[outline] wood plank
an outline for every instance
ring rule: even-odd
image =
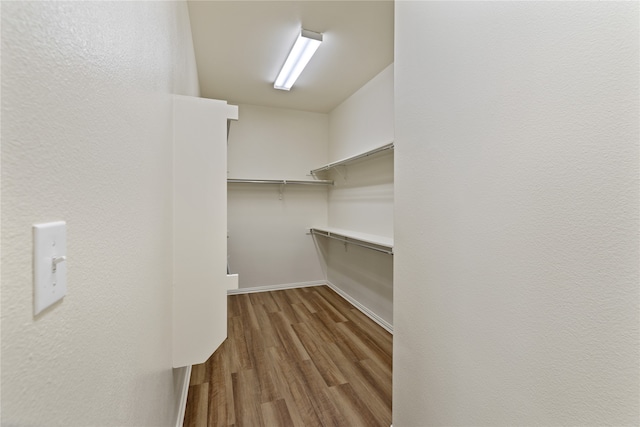
[[[312,361],[308,360],[304,360],[298,363],[300,378],[304,380],[304,383],[312,398],[311,402],[316,412],[319,416],[324,426],[346,426],[347,421],[335,403],[326,384],[319,373]]]
[[[297,295],[302,304],[304,304],[308,310],[312,313],[316,313],[319,309],[313,300],[312,301],[311,295],[317,287],[307,287],[303,288],[299,288],[290,290]]]
[[[367,316],[357,309],[352,306],[351,303],[338,294],[332,289],[327,286],[318,288],[318,293],[333,304],[340,313],[364,332],[368,333],[371,339],[390,353],[392,350],[392,335]]]
[[[253,306],[258,322],[260,326],[260,330],[262,338],[262,343],[265,348],[270,347],[277,345],[277,337],[269,318],[269,312],[264,304],[253,305]]]
[[[347,346],[350,350],[357,358],[357,360],[373,359],[381,363],[381,366],[391,366],[391,356],[372,343],[366,336],[353,329],[352,324],[347,322],[336,324],[336,334],[340,337],[340,341]]]
[[[334,327],[335,329],[335,324],[329,320],[325,315],[323,319],[323,312],[316,312],[311,314],[311,316],[307,322],[305,322],[315,333],[319,339],[326,343],[333,343],[337,339],[335,334],[333,332]],[[327,324],[326,322],[322,320],[326,320]]]
[[[231,425],[235,423],[234,404],[233,393],[230,386],[231,382],[231,374],[226,356],[229,351],[225,351],[228,347],[228,341],[226,341],[220,349],[206,362],[211,367],[210,372],[209,381],[210,385],[209,390],[209,400],[208,425],[215,426]]]
[[[231,298],[227,295],[227,306],[228,308],[227,313],[229,318],[234,317],[238,317],[242,314],[241,313],[239,305],[240,299],[238,298]]]
[[[309,392],[305,386],[298,366],[295,361],[291,361],[288,356],[282,348],[274,347],[269,349],[273,359],[276,376],[279,380],[281,389],[289,408],[296,407],[296,418],[300,421],[296,421],[295,425],[304,426],[322,426],[322,423],[312,403],[312,399],[309,395]]]
[[[309,356],[299,339],[291,327],[291,325],[286,317],[281,311],[277,313],[272,313],[269,315],[270,319],[282,346],[289,355],[292,360],[308,360]]]
[[[206,427],[208,422],[207,418],[208,414],[209,396],[209,382],[199,384],[189,387],[186,410],[185,411],[184,427]]]
[[[372,384],[374,392],[378,394],[382,401],[390,403],[392,402],[392,379],[391,370],[380,369],[375,363],[370,360],[364,360],[356,363],[362,376],[362,377]]]
[[[260,347],[260,351],[253,351],[255,373],[256,372],[258,379],[260,396],[259,397],[260,403],[270,402],[282,399],[282,395],[278,389],[276,381],[274,377],[275,373],[272,361],[269,354],[266,352],[264,347]]]
[[[316,304],[323,310],[324,310],[331,320],[336,323],[346,322],[348,319],[334,306],[335,305],[319,292],[317,290],[314,294]],[[332,298],[332,302],[336,300]]]
[[[304,323],[308,322],[312,317],[312,313],[308,310],[307,306],[302,303],[293,303],[292,305],[292,309],[293,309],[297,318],[302,319],[300,320],[303,324]]]
[[[307,324],[293,324],[292,327],[302,342],[321,376],[322,376],[326,386],[332,386],[342,384],[348,382],[335,364],[327,354],[324,349],[324,343],[318,342],[317,337]]]
[[[234,410],[238,426],[264,426],[259,401],[259,383],[255,372],[251,369],[247,369],[232,374],[232,384],[234,399]]]
[[[250,294],[250,297],[254,305],[258,304],[262,304],[267,312],[275,312],[279,311],[279,307],[275,301],[271,292],[259,292]]]
[[[282,316],[291,324],[300,322],[305,320],[302,317],[297,315],[295,310],[293,309],[291,300],[287,296],[287,292],[283,290],[284,291],[274,291],[272,295],[277,305]]]
[[[361,398],[362,402],[377,419],[387,420],[391,423],[391,407],[392,403],[390,393],[391,383],[388,384],[389,392],[388,394],[389,398],[385,398],[385,393],[376,390],[375,381],[369,382],[368,379],[372,374],[363,375],[363,368],[359,361],[352,361],[345,357],[337,344],[328,346],[328,351],[338,367],[344,372],[350,386],[357,396],[366,396],[366,399]],[[373,369],[379,369],[377,365]]]
[[[345,426],[357,427],[387,426],[391,424],[385,420],[378,420],[368,409],[352,388],[350,384],[342,384],[337,386],[331,387],[331,391],[337,404],[346,420]]]
[[[232,426],[236,424],[235,407],[235,403],[232,385],[232,374],[230,356],[231,358],[231,353],[225,349],[229,349],[230,343],[227,346],[220,350],[220,355],[222,374],[221,381],[225,381],[226,394],[220,394],[220,400],[226,398],[224,403],[227,414],[227,425]],[[223,405],[220,401],[218,404]],[[210,425],[216,425],[215,423]]]
[[[255,329],[260,329],[259,324],[252,306],[249,294],[240,294],[237,295],[239,302],[238,304],[239,306],[242,320],[245,327]]]
[[[232,317],[228,319],[230,325],[231,331],[227,339],[229,342],[229,351],[231,352],[230,359],[232,363],[231,368],[231,372],[238,372],[244,369],[248,369],[252,368],[252,364],[249,350],[245,338],[245,329],[241,317]]]
[[[263,403],[261,406],[263,419],[264,419],[264,425],[269,426],[280,426],[285,427],[294,425],[285,400],[283,399],[279,399],[277,400]]]
[[[192,368],[190,380],[190,385],[196,385],[201,384],[205,381],[206,367],[206,363],[200,364],[192,365]]]

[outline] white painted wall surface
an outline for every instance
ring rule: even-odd
[[[280,185],[230,184],[228,188],[228,249],[231,272],[239,274],[239,288],[307,282],[327,279],[323,261],[317,254],[314,242],[306,230],[315,225],[327,223],[327,187],[286,185],[280,200]],[[310,170],[327,162],[328,142],[328,116],[324,114],[247,105],[239,105],[239,121],[231,123],[228,147],[228,169],[230,178],[284,179],[305,180],[313,179],[309,174]]]
[[[226,101],[176,95],[173,104],[173,207],[174,258],[173,293],[173,367],[181,367],[204,363],[227,337],[227,289],[237,289],[238,277],[234,275],[227,275],[227,196],[226,171],[227,147],[227,119],[238,119],[238,107],[227,105]]]
[[[317,237],[321,253],[327,264],[327,277],[330,282],[383,320],[389,325],[393,327],[393,256],[380,252],[354,245],[344,245],[340,241]]]
[[[377,75],[333,110],[329,113],[329,161],[332,162],[355,155],[394,141],[394,89],[393,85],[394,77],[394,65],[390,64]]]
[[[394,377],[394,426],[459,425],[589,425],[640,425],[639,408],[638,224],[639,132],[639,3],[525,2],[396,2],[396,171]]]
[[[393,237],[394,187],[394,160],[393,151],[388,151],[383,154],[331,170],[327,176],[335,181],[335,186],[329,189],[328,226],[387,237]],[[392,142],[394,138],[393,91],[393,64],[386,68],[329,114],[330,161],[340,160]],[[327,264],[327,278],[332,283],[389,323],[393,324],[393,256],[350,245],[345,247],[342,243],[324,241],[322,254]],[[319,242],[327,239],[317,236]]]
[[[186,4],[179,2],[2,2],[2,425],[118,426],[165,425],[175,424],[178,396],[171,367],[172,188],[172,93],[198,95],[198,86]],[[35,318],[32,313],[31,224],[54,220],[67,220],[68,291],[64,300]]]
[[[332,171],[327,177],[334,180],[335,185],[329,189],[329,226],[392,238],[394,220],[393,216],[394,188],[394,159],[393,150],[389,150],[384,153]]]
[[[327,162],[328,130],[328,114],[250,105],[239,105],[239,120],[231,124],[228,147],[228,178],[284,179],[301,180],[312,179],[309,171]]]

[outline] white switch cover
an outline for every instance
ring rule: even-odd
[[[34,316],[65,296],[66,292],[66,275],[67,271],[66,252],[66,223],[61,221],[43,224],[34,224],[33,229],[33,245],[34,303]]]

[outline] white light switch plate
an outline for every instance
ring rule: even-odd
[[[34,315],[36,315],[65,296],[66,292],[66,276],[67,272],[66,251],[66,224],[63,220],[62,221],[43,224],[34,224],[33,229],[33,263],[34,285]],[[54,269],[54,260],[58,261]]]

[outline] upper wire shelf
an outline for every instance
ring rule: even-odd
[[[311,174],[314,175],[319,172],[325,171],[333,168],[339,166],[364,158],[380,153],[385,151],[394,149],[394,143],[392,142],[373,149],[338,161],[333,162],[316,169],[310,171]]]
[[[335,183],[331,180],[287,180],[283,179],[279,180],[263,179],[239,179],[231,178],[227,179],[227,183],[239,183],[262,184],[272,184],[287,185],[291,184],[304,185],[332,185]]]

